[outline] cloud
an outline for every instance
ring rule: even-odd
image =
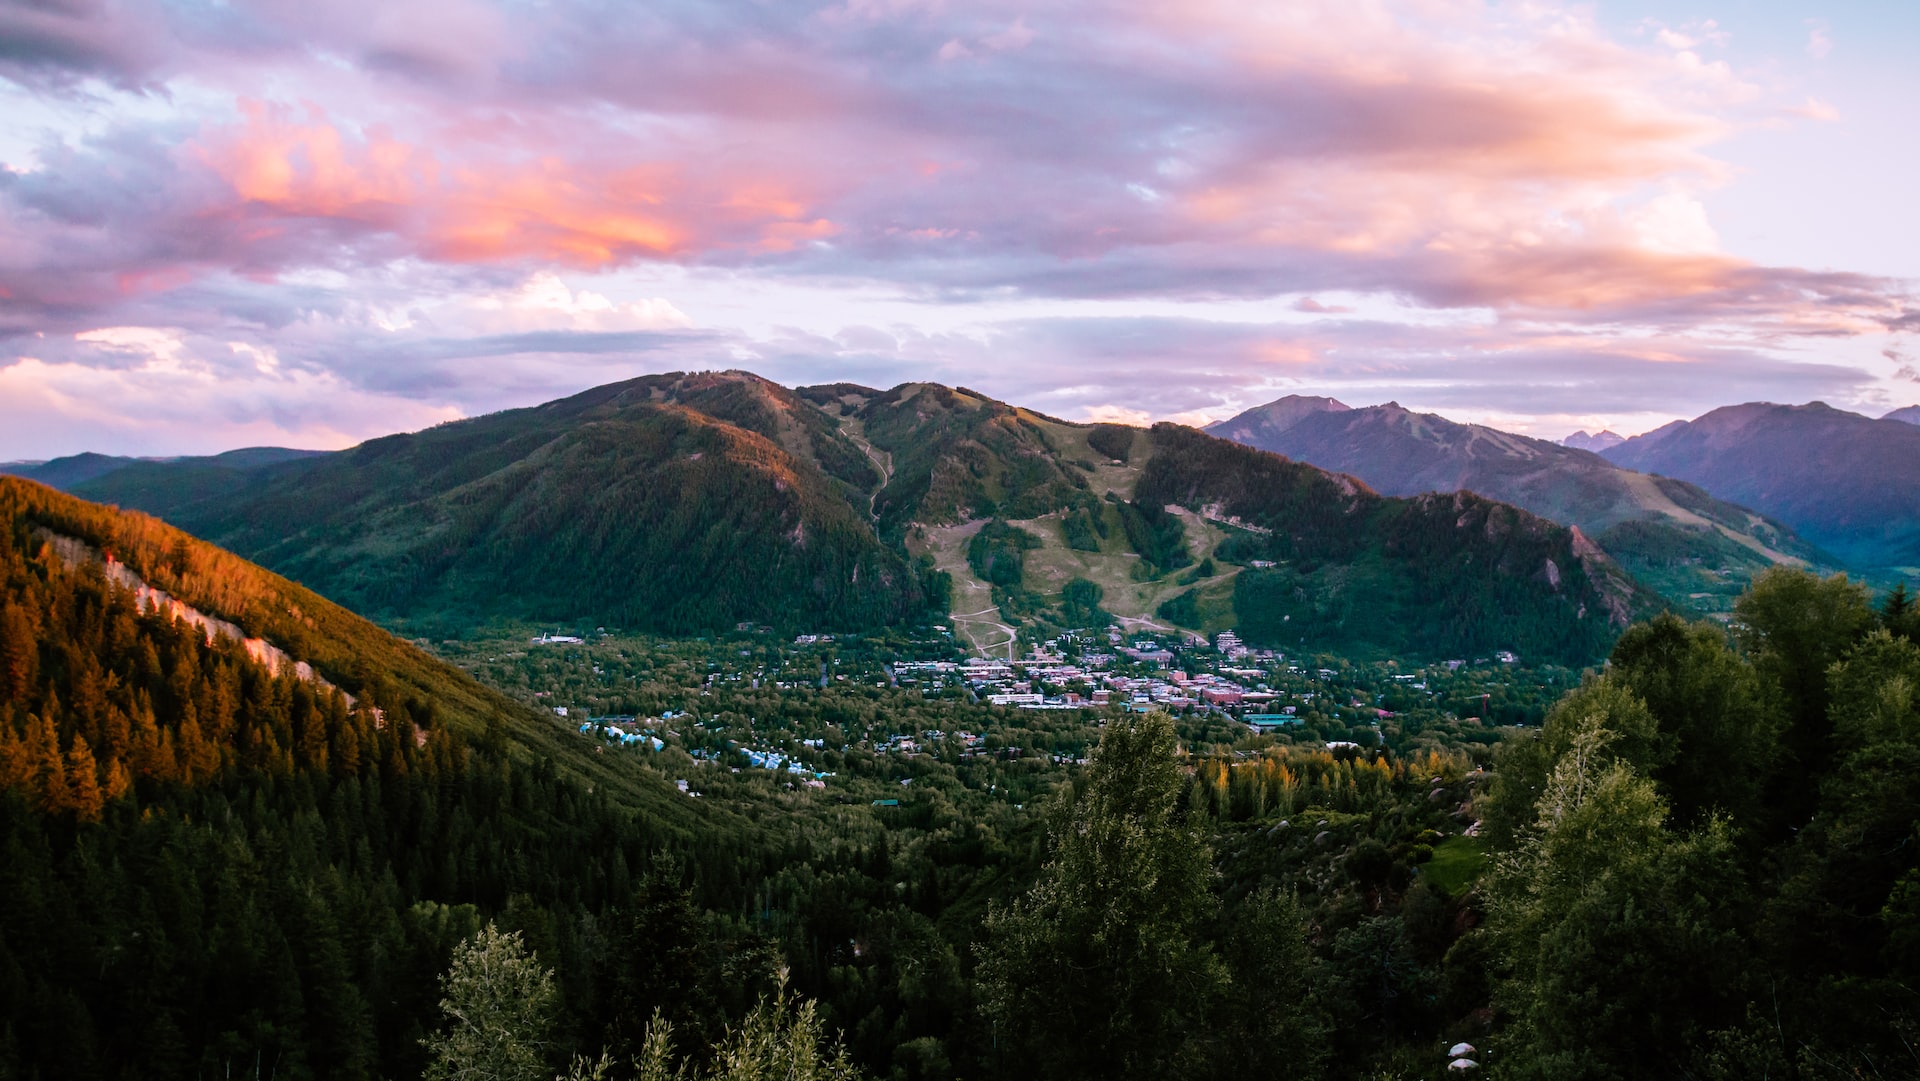
[[[583,289],[574,291],[555,273],[540,270],[517,287],[477,299],[471,304],[481,315],[471,321],[478,329],[495,330],[565,329],[595,331],[688,329],[693,325],[690,319],[664,298],[646,298],[618,305],[603,295]]]
[[[456,407],[394,399],[354,388],[328,372],[276,372],[260,355],[237,351],[244,364],[224,368],[180,362],[177,352],[160,350],[143,363],[109,367],[28,358],[0,369],[0,427],[7,431],[6,452],[42,459],[87,450],[112,453],[213,453],[239,446],[277,445],[324,449],[343,447],[396,428],[419,428],[462,415]]]
[[[154,9],[141,5],[116,3],[111,0],[53,0],[0,5],[0,76],[24,85],[61,93],[74,93],[87,77],[129,90],[149,89],[162,70],[166,52],[162,43],[169,36],[163,21]]]
[[[994,379],[1065,416],[1107,406],[1164,416],[1222,407],[1293,380],[1339,377],[1360,388],[1406,378],[1436,401],[1475,394],[1512,404],[1537,391],[1580,416],[1617,376],[1635,393],[1692,396],[1713,378],[1845,392],[1857,368],[1805,345],[1879,338],[1915,321],[1907,284],[1861,273],[1759,265],[1728,252],[1706,209],[1712,192],[1739,179],[1714,151],[1754,115],[1832,117],[1832,106],[1745,77],[1721,57],[1727,33],[1714,23],[1654,24],[1620,39],[1577,5],[1201,1],[1180,5],[849,0],[832,6],[658,5],[620,19],[591,4],[388,3],[129,6],[110,0],[53,0],[0,9],[0,75],[24,95],[87,102],[88,121],[50,132],[25,165],[0,173],[0,363],[161,378],[168,347],[185,373],[271,355],[279,375],[247,370],[243,380],[334,380],[367,406],[481,408],[648,366],[764,365],[770,374],[863,373],[883,381],[911,370],[972,385]],[[1167,321],[1069,318],[1104,305],[1190,312]],[[926,325],[902,327],[859,308],[879,295],[893,312],[918,303]],[[116,328],[142,328],[171,338],[79,340]],[[782,296],[840,298],[788,318]],[[1109,372],[1124,394],[1086,387],[1085,370]],[[697,285],[701,308],[661,283]]]
[[[1823,60],[1832,52],[1833,42],[1829,25],[1824,20],[1810,19],[1805,21],[1808,28],[1808,37],[1805,48],[1806,54],[1816,60]]]
[[[1354,310],[1351,306],[1327,305],[1312,297],[1303,297],[1295,302],[1292,306],[1293,310],[1308,313],[1348,313]]]
[[[1084,421],[1094,423],[1111,423],[1141,427],[1150,425],[1156,419],[1145,410],[1106,403],[1087,407],[1080,418]]]

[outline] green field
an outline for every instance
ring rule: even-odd
[[[1436,887],[1453,897],[1461,896],[1478,878],[1486,868],[1487,857],[1480,839],[1458,835],[1434,847],[1433,859],[1422,866],[1422,875]]]

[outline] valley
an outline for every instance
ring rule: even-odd
[[[565,1018],[511,1005],[501,1023],[549,1056],[639,1056],[664,1022],[691,1060],[726,1054],[739,1024],[816,1024],[862,1075],[910,1081],[1025,1076],[1034,1054],[1064,1054],[1058,1077],[1108,1077],[1123,1031],[1095,1041],[1055,1011],[1112,1009],[1115,981],[1077,981],[1076,964],[1158,975],[1133,996],[1184,1017],[1165,1044],[1229,1072],[1248,1064],[1327,1081],[1427,1076],[1437,1047],[1475,1039],[1522,1058],[1554,1046],[1529,1027],[1558,1014],[1556,985],[1512,964],[1544,957],[1555,971],[1588,962],[1520,925],[1600,934],[1564,895],[1574,835],[1543,841],[1527,825],[1585,746],[1621,746],[1607,783],[1582,804],[1672,865],[1627,887],[1601,872],[1584,902],[1611,913],[1648,895],[1702,909],[1724,943],[1670,943],[1631,994],[1687,993],[1709,1018],[1753,999],[1749,983],[1695,980],[1727,954],[1804,957],[1775,914],[1844,904],[1863,880],[1884,914],[1900,868],[1828,868],[1824,829],[1892,830],[1882,800],[1834,804],[1802,775],[1851,777],[1907,747],[1858,710],[1912,668],[1913,606],[1899,594],[1873,610],[1860,587],[1782,568],[1741,594],[1742,654],[1718,626],[1674,620],[1580,533],[1470,493],[1384,498],[1357,481],[1167,424],[1146,431],[1071,425],[924,391],[864,403],[960,403],[957,446],[915,460],[898,419],[875,409],[880,443],[837,429],[874,472],[842,498],[894,532],[919,581],[945,589],[952,610],[847,626],[835,610],[685,633],[567,619],[475,625],[396,618],[406,642],[297,585],[153,519],[0,477],[10,543],[0,551],[0,836],[27,891],[0,906],[0,1006],[30,1027],[0,1031],[0,1053],[81,1077],[135,1061],[224,1071],[249,1050],[299,1076],[419,1076],[447,1044],[439,997],[474,956],[545,971]],[[1727,823],[1804,861],[1790,890],[1739,884]],[[815,459],[730,436],[670,445],[694,461],[749,450],[792,490]],[[1832,683],[1838,730],[1861,755],[1835,764],[1791,691],[1816,672]],[[1085,953],[1093,919],[1184,952]],[[1794,1001],[1812,1012],[1835,1000],[1824,979],[1883,979],[1881,962],[1853,961],[1844,978],[1805,973]],[[1073,847],[1115,830],[1138,855],[1087,862]],[[1672,820],[1626,813],[1643,799],[1672,800]],[[1786,780],[1779,811],[1758,797],[1769,776]],[[1814,816],[1806,839],[1782,829],[1782,814]],[[766,1019],[769,995],[813,1010]],[[805,420],[768,429],[804,448]],[[1511,1019],[1486,1005],[1525,995]],[[1140,899],[1178,888],[1173,910]],[[1695,1045],[1699,1020],[1664,1055]]]

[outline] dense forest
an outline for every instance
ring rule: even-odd
[[[804,788],[790,774],[602,744],[560,730],[312,596],[165,527],[8,480],[0,564],[0,842],[0,1076],[19,1077],[728,1076],[1105,1078],[1266,1074],[1329,1079],[1438,1078],[1459,1040],[1491,1076],[1519,1078],[1917,1077],[1914,972],[1920,968],[1920,617],[1903,591],[1874,607],[1858,585],[1780,569],[1741,597],[1733,630],[1661,616],[1628,629],[1605,667],[1494,747],[1442,725],[1392,728],[1385,744],[1232,735],[1226,722],[1104,711],[1066,711],[1040,730],[971,754],[953,739],[919,751],[883,734],[989,729],[1004,710],[888,689],[751,690],[708,723],[844,733],[830,784]],[[137,597],[103,557],[313,664],[310,677]],[[707,702],[712,667],[632,658],[686,674],[679,696]],[[712,755],[727,745],[683,726],[680,746]],[[104,559],[75,562],[60,537],[84,539]]]

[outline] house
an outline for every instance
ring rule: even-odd
[[[1247,714],[1240,719],[1258,732],[1276,730],[1284,727],[1302,724],[1301,718],[1288,714]]]

